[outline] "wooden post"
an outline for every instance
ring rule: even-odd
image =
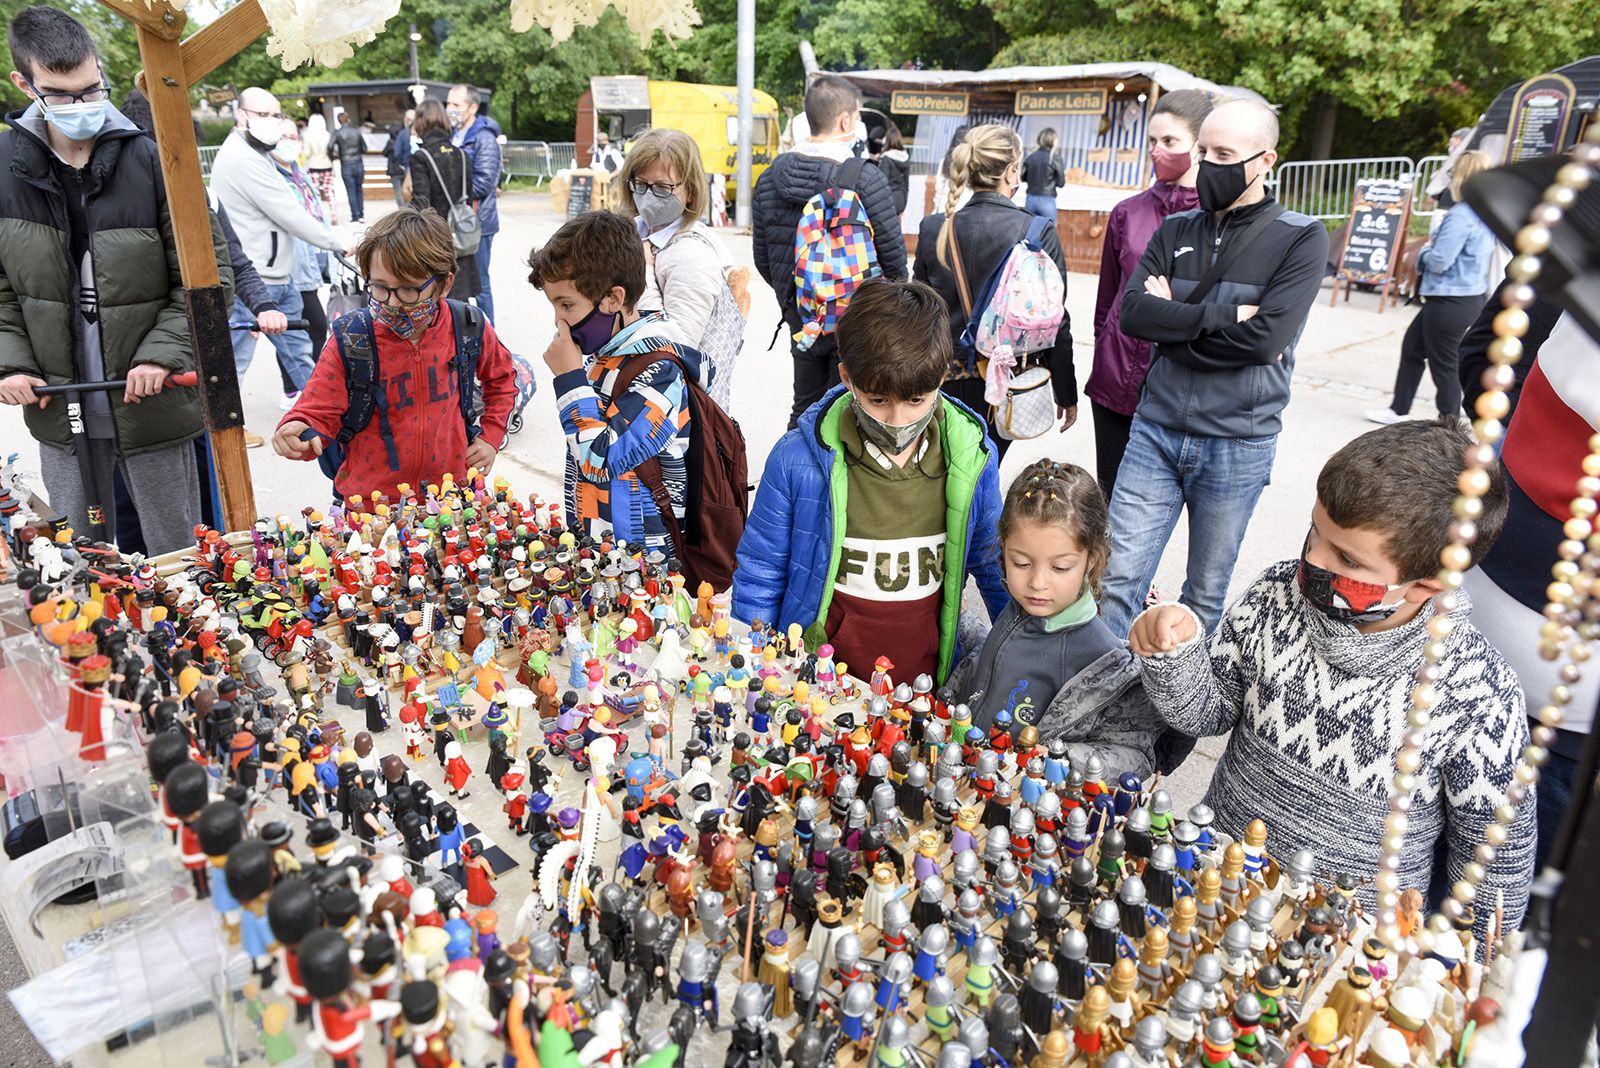
[[[244,444],[243,409],[233,357],[229,317],[231,305],[220,283],[188,94],[190,86],[247,46],[268,27],[258,0],[242,0],[210,26],[179,45],[186,18],[166,0],[99,0],[105,6],[135,23],[144,71],[138,79],[150,103],[183,284],[205,421],[210,436],[227,530],[249,529],[256,515],[252,481]]]

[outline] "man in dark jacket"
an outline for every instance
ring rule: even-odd
[[[782,310],[783,320],[791,335],[800,329],[801,321],[795,301],[795,233],[806,202],[833,184],[842,165],[852,157],[860,123],[860,95],[854,85],[839,76],[825,75],[812,80],[805,97],[805,111],[811,137],[777,158],[755,184],[752,209],[754,261],[758,273],[772,286]],[[899,281],[907,276],[907,254],[892,193],[881,170],[866,166],[861,172],[857,191],[871,223],[878,261],[884,276]],[[788,426],[793,430],[801,414],[839,381],[837,347],[833,335],[823,335],[807,349],[791,348],[794,361],[794,399]]]
[[[407,202],[402,195],[403,186],[409,169],[409,161],[413,147],[411,128],[415,115],[414,109],[407,109],[401,122],[393,126],[389,132],[389,138],[383,153],[386,159],[386,172],[391,180],[397,206],[404,207]]]
[[[347,113],[340,109],[335,112],[339,124],[329,141],[334,158],[340,163],[340,171],[350,207],[353,222],[364,222],[364,196],[363,185],[365,180],[364,159],[365,144],[359,127],[353,123]]]
[[[447,114],[455,131],[451,142],[466,153],[471,168],[473,197],[480,225],[480,242],[476,256],[481,289],[476,302],[492,323],[494,319],[490,266],[493,238],[499,231],[497,193],[502,162],[501,129],[494,119],[479,113],[481,102],[477,91],[463,83],[452,87],[447,96]]]
[[[1127,634],[1137,607],[1145,600],[1180,508],[1189,509],[1188,573],[1180,596],[1208,634],[1219,624],[1240,544],[1259,497],[1270,478],[1283,407],[1289,402],[1295,347],[1322,280],[1329,239],[1320,221],[1282,208],[1263,188],[1265,177],[1277,159],[1278,121],[1269,106],[1241,99],[1214,108],[1200,129],[1199,209],[1171,214],[1158,228],[1124,291],[1120,322],[1123,332],[1155,343],[1152,362],[1138,404],[1111,501],[1112,556],[1102,583],[1102,616],[1118,637]],[[1198,302],[1187,300],[1217,261],[1226,260],[1220,278]]]
[[[0,134],[0,320],[0,403],[26,405],[25,422],[40,445],[41,475],[53,505],[84,533],[96,521],[116,530],[112,469],[118,467],[138,512],[148,553],[159,554],[189,544],[200,515],[199,477],[193,441],[203,430],[198,395],[191,389],[163,389],[167,375],[193,369],[194,362],[171,219],[155,144],[111,105],[94,45],[82,26],[61,11],[36,5],[20,12],[9,25],[13,83],[34,102],[6,118],[12,129]],[[36,385],[126,379],[122,392],[83,394],[80,419],[71,419],[64,400],[36,397]],[[233,290],[220,228],[213,222],[213,238],[228,299]]]

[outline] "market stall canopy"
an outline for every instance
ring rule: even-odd
[[[1108,81],[1142,79],[1157,85],[1164,91],[1199,89],[1228,98],[1246,98],[1266,102],[1259,94],[1241,87],[1220,85],[1167,63],[1135,61],[1091,63],[1051,66],[1018,66],[976,71],[951,71],[890,69],[840,72],[866,94],[889,97],[896,89],[980,87],[987,89],[1042,87],[1047,84],[1074,81]]]

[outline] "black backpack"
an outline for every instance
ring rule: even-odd
[[[399,459],[388,416],[386,395],[379,385],[376,345],[370,309],[364,306],[336,319],[331,326],[344,369],[348,403],[336,440],[327,443],[317,463],[330,480],[335,478],[342,466],[350,440],[369,425],[376,413],[391,470],[399,471]],[[483,343],[485,315],[473,305],[447,298],[455,333],[455,351],[451,364],[457,382],[458,397],[469,444],[480,434],[477,421],[482,411],[477,402],[476,373]]]

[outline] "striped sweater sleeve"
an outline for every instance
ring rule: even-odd
[[[1249,593],[1228,613],[1208,643],[1200,634],[1204,630],[1195,618],[1197,636],[1173,652],[1139,658],[1144,685],[1151,702],[1169,726],[1192,737],[1218,736],[1232,730],[1242,714],[1244,690],[1241,643],[1246,637],[1239,615],[1249,600]]]
[[[677,364],[663,360],[638,375],[625,394],[615,401],[616,411],[607,417],[608,406],[581,369],[559,375],[554,382],[565,438],[581,479],[607,484],[663,451],[679,432],[687,411],[687,389]]]

